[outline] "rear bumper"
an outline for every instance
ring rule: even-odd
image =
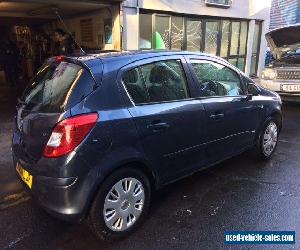
[[[55,217],[63,220],[70,221],[81,221],[84,217],[82,210],[72,201],[72,197],[74,198],[75,193],[74,191],[76,184],[76,179],[68,185],[59,185],[63,182],[70,182],[71,180],[64,178],[56,179],[58,180],[53,179],[49,180],[48,177],[40,176],[34,176],[34,183],[32,189],[29,189],[27,185],[19,178],[23,185],[25,190],[32,196],[35,201],[49,213]]]
[[[25,190],[32,196],[34,200],[48,212],[54,216],[60,219],[68,221],[73,221],[78,222],[84,219],[87,213],[91,197],[93,186],[91,180],[86,176],[85,178],[71,177],[50,177],[46,176],[38,175],[25,166],[21,164],[23,168],[33,175],[33,181],[31,190],[24,182],[16,171],[16,173],[20,181],[23,185]],[[17,161],[14,156],[14,167]]]

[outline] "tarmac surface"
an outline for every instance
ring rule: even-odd
[[[284,105],[284,118],[283,129],[275,156],[270,161],[264,162],[258,161],[248,152],[168,186],[157,193],[154,197],[149,215],[144,224],[132,235],[126,239],[118,242],[109,243],[99,240],[90,232],[85,224],[74,224],[61,221],[50,216],[41,208],[24,192],[20,183],[16,176],[11,157],[10,145],[15,104],[15,90],[0,87],[0,249],[148,249],[300,249],[300,105],[288,104]],[[230,246],[224,244],[224,235],[225,230],[269,230],[280,231],[287,230],[296,231],[296,244],[283,246],[275,245],[238,245]]]

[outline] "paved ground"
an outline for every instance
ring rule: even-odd
[[[122,241],[108,244],[96,239],[87,229],[85,225],[70,224],[53,218],[46,213],[40,208],[24,193],[15,175],[11,160],[9,149],[14,101],[5,98],[10,92],[0,87],[0,218],[0,249],[14,248],[19,249],[152,249],[230,249],[232,248],[223,244],[223,230],[296,230],[296,245],[286,247],[270,246],[256,247],[248,246],[244,248],[239,246],[238,249],[300,249],[300,122],[300,105],[289,105],[284,107],[284,129],[281,135],[278,149],[273,159],[268,162],[257,162],[247,153],[173,184],[162,190],[154,199],[149,218],[137,232],[129,238]]]

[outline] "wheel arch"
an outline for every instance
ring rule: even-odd
[[[84,214],[84,218],[86,218],[87,217],[92,205],[95,198],[104,181],[116,171],[126,167],[130,167],[138,170],[144,173],[149,180],[151,189],[152,192],[157,190],[160,186],[159,178],[157,173],[144,161],[140,159],[128,159],[116,165],[104,174],[101,179],[99,178],[94,187],[90,195],[89,196],[88,202],[87,202]]]
[[[279,110],[274,110],[274,111],[269,113],[263,121],[260,126],[256,134],[256,141],[255,139],[256,144],[258,144],[260,140],[262,133],[262,131],[265,125],[270,119],[274,119],[278,122],[279,126],[279,131],[281,131],[282,127],[282,112]]]
[[[272,113],[271,112],[270,118],[274,118],[278,123],[280,132],[282,128],[282,112],[277,110],[275,111]]]

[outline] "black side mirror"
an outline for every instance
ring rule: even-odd
[[[249,95],[255,96],[259,95],[261,91],[260,90],[258,86],[257,86],[253,83],[248,83],[247,86],[247,90]]]

